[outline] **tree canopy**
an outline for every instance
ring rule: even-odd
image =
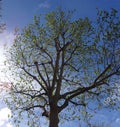
[[[9,99],[7,99],[7,103],[10,107],[12,111],[16,110],[20,112],[17,117],[20,117],[23,111],[27,111],[33,119],[32,120],[33,123],[28,122],[28,125],[31,126],[38,127],[38,124],[34,122],[37,120],[38,122],[39,117],[32,117],[32,114],[40,116],[40,115],[45,116],[49,119],[49,127],[58,127],[59,119],[59,114],[63,113],[62,111],[66,108],[71,105],[79,106],[83,106],[87,107],[92,99],[101,103],[100,99],[104,100],[107,97],[115,93],[116,88],[120,85],[117,83],[120,72],[120,22],[118,14],[117,16],[117,12],[114,8],[110,12],[104,11],[98,11],[98,17],[94,23],[87,18],[81,18],[74,20],[72,18],[73,12],[71,11],[65,12],[60,9],[57,10],[46,14],[45,21],[42,25],[41,16],[34,16],[34,23],[29,25],[23,29],[21,33],[16,33],[16,38],[13,45],[10,49],[7,55],[7,62],[9,66],[9,70],[11,71],[11,76],[13,80]],[[110,100],[110,103],[116,105],[115,101]]]

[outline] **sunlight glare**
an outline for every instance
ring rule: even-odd
[[[5,52],[4,45],[8,45],[6,46],[9,47],[12,45],[14,38],[14,34],[10,32],[5,31],[5,33],[4,31],[1,35],[0,33],[0,82],[6,82],[7,79],[4,77],[6,77],[4,73],[1,71],[4,70],[5,66],[6,67],[4,62],[6,59],[4,54]]]
[[[5,81],[7,83],[6,75],[5,75],[4,71],[3,71],[6,67],[4,63],[4,62],[6,59],[4,54],[5,52],[4,46],[5,44],[10,47],[12,45],[14,38],[14,34],[10,33],[6,31],[4,33],[0,34],[0,86],[2,83],[5,84]],[[0,107],[3,107],[1,108],[0,109],[0,127],[13,127],[9,120],[10,115],[11,117],[11,113],[10,109],[7,108],[5,105],[5,108],[3,103],[1,103],[2,101],[3,96],[4,98],[4,93],[3,95],[1,91],[0,92]],[[2,88],[1,90],[3,91],[4,92]]]
[[[6,127],[4,126],[8,127],[12,127],[12,126],[9,122],[9,117],[7,116],[11,116],[11,111],[6,107],[7,108],[2,108],[0,111],[0,127],[4,127],[2,126]]]

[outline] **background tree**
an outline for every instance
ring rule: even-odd
[[[2,0],[0,0],[0,33],[4,32],[2,31],[5,30],[5,23],[3,23],[1,19],[2,19]]]
[[[116,10],[112,8],[111,12],[103,11],[98,11],[98,17],[94,25],[88,18],[72,20],[72,12],[65,13],[65,12],[59,9],[49,13],[45,17],[46,21],[43,25],[40,21],[40,17],[34,17],[34,23],[29,25],[23,29],[22,33],[17,33],[16,38],[13,45],[7,54],[9,69],[11,72],[13,80],[13,84],[11,88],[10,97],[7,101],[7,103],[12,111],[18,110],[19,112],[18,116],[13,116],[18,120],[16,117],[20,117],[24,110],[33,118],[32,123],[27,122],[29,126],[39,127],[35,121],[41,117],[32,117],[31,113],[35,115],[35,113],[39,116],[40,110],[43,116],[48,117],[49,121],[49,127],[58,127],[59,117],[63,110],[71,105],[88,107],[90,101],[94,100],[100,102],[99,100],[102,98],[102,100],[114,93],[119,84],[115,84],[118,80],[118,76],[120,73],[120,54],[119,50],[120,42],[120,21]],[[110,100],[110,103],[115,105],[115,101]],[[36,108],[41,109],[36,111]]]

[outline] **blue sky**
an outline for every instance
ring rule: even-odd
[[[118,10],[120,10],[120,0],[3,0],[2,5],[2,9],[3,21],[6,23],[7,27],[8,30],[12,30],[16,27],[20,27],[21,28],[32,22],[33,17],[34,15],[43,14],[43,15],[48,12],[52,10],[54,10],[59,6],[66,10],[71,10],[76,9],[76,14],[75,12],[74,18],[83,17],[90,17],[91,19],[95,19],[97,10],[96,9],[96,8],[109,10],[110,8],[114,8]]]

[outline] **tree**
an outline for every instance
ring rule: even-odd
[[[5,23],[3,23],[0,21],[0,33],[2,33],[5,29]],[[0,0],[0,19],[1,21],[2,15],[1,16],[2,5],[2,0]]]
[[[120,21],[118,16],[117,18],[117,12],[114,8],[110,12],[104,11],[98,11],[98,17],[96,23],[92,23],[88,18],[72,20],[72,12],[65,13],[65,12],[59,9],[49,13],[45,17],[46,21],[43,25],[40,21],[40,17],[34,17],[34,23],[29,25],[23,29],[22,33],[17,33],[16,38],[13,45],[9,51],[7,55],[8,58],[7,62],[11,71],[13,82],[10,93],[11,95],[9,99],[7,99],[7,103],[13,111],[16,110],[20,111],[19,116],[21,116],[22,111],[27,111],[28,113],[32,113],[36,112],[35,108],[41,109],[42,115],[48,117],[49,121],[49,127],[58,127],[59,119],[59,114],[66,108],[71,104],[77,106],[87,106],[89,101],[94,99],[96,100],[102,97],[106,97],[113,93],[118,84],[114,84],[117,80],[120,73],[120,55],[119,51],[120,41]],[[34,122],[34,127],[37,126]],[[15,106],[14,108],[13,103]]]

